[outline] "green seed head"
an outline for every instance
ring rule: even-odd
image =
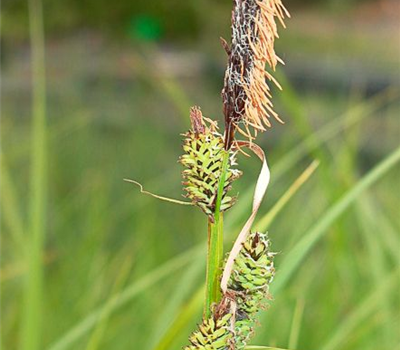
[[[243,246],[236,260],[228,286],[229,291],[235,294],[235,299],[237,306],[235,328],[235,349],[243,349],[250,339],[254,332],[254,326],[256,322],[256,313],[265,306],[264,301],[268,294],[269,285],[273,278],[274,274],[273,258],[275,254],[270,251],[270,242],[265,234],[256,232],[250,234]]]
[[[213,308],[212,317],[205,320],[191,336],[189,339],[191,345],[184,348],[184,350],[240,350],[244,349],[254,333],[257,312],[265,307],[264,301],[268,296],[268,287],[274,275],[273,258],[275,254],[270,251],[270,242],[265,234],[256,232],[250,234],[243,246],[235,262],[233,270],[228,286],[228,290],[222,299],[220,303]]]
[[[183,145],[184,154],[180,158],[181,164],[186,168],[183,172],[184,183],[186,196],[205,213],[212,218],[215,211],[215,206],[222,166],[225,153],[223,136],[217,132],[217,127],[214,122],[207,120],[210,125],[206,125],[205,119],[198,107],[191,108],[191,119],[192,129],[186,133]],[[236,152],[229,151],[229,159],[220,210],[225,211],[232,207],[235,202],[236,198],[228,195],[232,182],[242,175],[239,170],[233,168],[236,164]]]
[[[269,284],[272,280],[274,275],[274,271],[273,261],[274,253],[269,251],[270,242],[264,233],[251,233],[243,246],[236,260],[229,283],[229,288],[245,294],[255,294],[256,292],[267,293]]]
[[[190,345],[185,347],[184,350],[229,350],[229,344],[231,344],[233,335],[230,329],[230,321],[233,316],[229,313],[216,319],[213,317],[203,321],[203,322],[198,328],[189,338]]]

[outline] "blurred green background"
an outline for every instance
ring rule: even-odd
[[[43,23],[33,0],[2,0],[1,101],[1,350],[180,349],[201,317],[206,231],[206,219],[198,209],[165,203],[140,194],[137,188],[123,181],[124,177],[140,181],[147,190],[179,199],[182,194],[180,172],[181,134],[189,128],[189,106],[200,105],[205,115],[222,121],[220,92],[227,58],[219,44],[219,36],[229,39],[231,0],[113,1],[73,0],[67,1],[43,0]],[[259,136],[258,142],[267,153],[273,178],[260,212],[257,227],[268,230],[276,252],[277,277],[273,284],[271,308],[262,315],[254,343],[295,350],[353,350],[400,349],[399,295],[400,231],[399,199],[400,73],[400,10],[398,1],[298,1],[285,2],[292,15],[276,44],[278,54],[287,62],[276,74],[285,91],[274,91],[275,108],[286,122]],[[239,156],[240,169],[245,173],[235,188],[240,200],[226,217],[227,251],[251,209],[251,194],[260,166],[256,159]],[[271,210],[314,158],[321,163],[309,180],[276,212]],[[45,65],[47,111],[41,109],[43,86],[40,81],[40,68]],[[40,56],[40,25],[44,23],[45,61]],[[29,12],[34,21],[33,42],[39,56],[33,55],[29,27]]]

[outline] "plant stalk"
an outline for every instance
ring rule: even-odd
[[[216,200],[214,216],[214,222],[210,218],[208,221],[208,244],[206,276],[206,292],[204,310],[204,318],[209,318],[211,315],[211,306],[214,304],[219,302],[221,297],[220,280],[222,272],[223,256],[223,214],[221,211],[221,205],[225,184],[229,158],[229,152],[225,151],[222,163],[221,173]]]

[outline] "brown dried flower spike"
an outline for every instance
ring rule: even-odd
[[[265,71],[266,62],[274,71],[278,62],[283,63],[274,50],[274,40],[278,37],[276,19],[284,26],[283,18],[290,16],[280,0],[234,0],[234,7],[232,13],[232,43],[230,49],[224,40],[224,46],[229,56],[222,94],[223,99],[226,131],[225,148],[229,149],[233,141],[235,129],[239,131],[251,140],[256,136],[258,131],[265,131],[267,127],[271,127],[270,116],[281,122],[281,120],[273,109],[272,98],[266,79],[273,81],[280,89],[281,87],[269,72]],[[249,127],[255,128],[253,137]]]

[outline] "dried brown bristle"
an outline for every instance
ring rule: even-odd
[[[251,140],[257,135],[257,131],[264,131],[271,126],[270,117],[282,122],[273,108],[270,90],[267,79],[275,84],[280,88],[280,86],[270,73],[265,71],[266,63],[274,71],[278,62],[283,63],[274,50],[274,40],[278,37],[276,19],[284,26],[284,17],[290,16],[280,0],[234,0],[234,7],[232,13],[232,43],[230,48],[224,47],[229,56],[228,65],[225,75],[224,87],[222,91],[226,129],[225,146],[228,150],[232,144],[235,130],[239,131]],[[252,134],[250,127],[255,128]]]

